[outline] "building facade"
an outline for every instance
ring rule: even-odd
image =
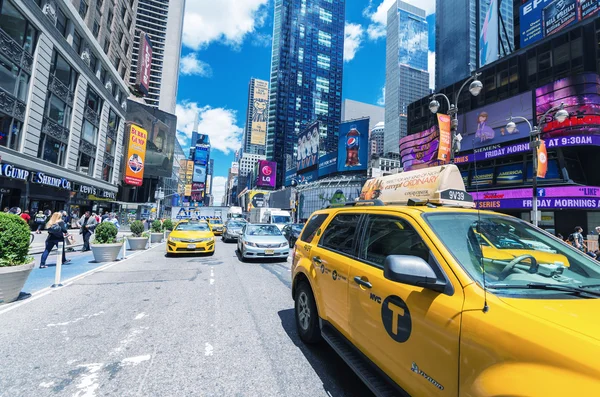
[[[132,17],[135,21],[135,34],[132,47],[132,60],[129,75],[130,84],[135,85],[138,69],[138,58],[140,50],[140,32],[148,33],[152,46],[152,64],[150,74],[150,82],[149,91],[145,98],[146,103],[168,113],[175,113],[178,83],[178,75],[182,44],[183,20],[183,15],[185,7],[185,0],[139,0],[136,15]]]
[[[268,112],[268,99],[269,95],[268,82],[263,80],[252,78],[249,84],[248,97],[248,103],[245,127],[242,140],[242,147],[243,153],[256,154],[264,155],[266,150],[266,131]]]
[[[384,152],[384,146],[385,126],[384,122],[380,122],[375,125],[370,132],[370,143],[371,153],[370,151],[371,156],[382,156]]]
[[[428,28],[425,11],[401,1],[396,1],[387,12],[386,69],[385,116],[385,131],[384,152],[399,153],[399,139],[407,134],[407,107],[413,101],[429,93],[428,52]]]
[[[370,121],[368,126],[371,131],[378,123],[382,123],[385,117],[385,108],[383,107],[360,102],[348,99],[345,99],[342,103],[342,121],[347,121],[369,117]]]
[[[243,153],[243,154],[239,162],[239,176],[246,176],[253,172],[256,164],[260,160],[265,160],[266,156],[264,155],[247,153]]]
[[[123,141],[127,86],[97,37],[106,28],[105,37],[111,37],[116,29],[127,29],[115,18],[112,22],[108,20],[108,8],[101,5],[102,25],[97,32],[87,27],[89,9],[69,2],[11,0],[0,2],[0,49],[4,64],[13,72],[5,74],[0,84],[1,107],[0,112],[0,183],[3,189],[0,206],[16,206],[33,211],[40,210],[66,210],[78,213],[85,209],[112,209],[109,200],[115,200],[123,155]],[[107,52],[112,56],[120,52],[114,47],[112,51]]]
[[[325,152],[336,150],[338,142],[338,127],[341,116],[345,6],[345,0],[276,0],[274,10],[274,24],[272,49],[267,147],[266,156],[277,163],[278,170],[286,170],[294,158],[297,142],[297,136],[311,121],[320,120],[320,151]],[[278,172],[277,187],[283,186],[284,172]]]

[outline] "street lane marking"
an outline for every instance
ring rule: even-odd
[[[212,345],[207,342],[205,344],[205,356],[212,356],[213,354],[213,350],[214,350]]]
[[[48,382],[43,382],[39,384],[39,387],[49,388],[53,386],[54,386],[55,383],[52,381]]]
[[[99,363],[92,363],[88,364],[79,365],[78,367],[83,367],[87,369],[88,373],[82,377],[80,383],[76,386],[79,390],[72,397],[91,397],[95,396],[97,391],[99,387],[98,380],[98,373],[105,364]]]
[[[131,364],[131,365],[135,366],[145,361],[147,361],[151,359],[151,355],[149,353],[148,355],[144,355],[140,356],[126,358],[121,361],[121,363],[127,365]]]
[[[208,281],[210,281],[210,285],[213,285],[215,280],[212,278]]]
[[[147,316],[147,314],[143,312],[141,313],[139,313],[135,318],[135,320],[139,320],[142,319],[142,318]]]
[[[46,327],[50,327],[65,326],[67,325],[76,323],[85,319],[91,318],[92,317],[96,317],[102,314],[104,314],[104,311],[100,311],[100,312],[92,314],[82,316],[82,317],[77,318],[74,320],[53,324],[55,323],[47,324]]]

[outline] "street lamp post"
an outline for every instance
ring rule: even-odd
[[[157,201],[156,219],[160,219],[160,203],[165,197],[164,191],[159,186],[155,192],[155,198]]]
[[[454,97],[454,102],[451,104],[449,99],[445,94],[441,93],[433,94],[430,101],[429,108],[432,113],[437,113],[440,107],[440,103],[435,98],[440,97],[444,98],[448,106],[448,114],[451,118],[451,144],[450,163],[454,162],[455,153],[460,150],[460,140],[457,139],[458,119],[458,110],[457,105],[459,97],[466,85],[470,83],[469,88],[470,93],[475,97],[479,95],[484,85],[477,78],[482,74],[477,72],[464,82]]]
[[[513,133],[516,128],[516,123],[512,120],[521,120],[526,122],[530,130],[530,146],[533,154],[532,163],[532,223],[537,227],[539,223],[538,214],[538,203],[537,180],[538,150],[540,146],[540,136],[546,119],[549,114],[556,111],[554,118],[560,123],[564,122],[569,117],[569,113],[564,108],[564,102],[559,105],[551,108],[538,118],[536,126],[532,126],[530,122],[525,117],[519,116],[512,116],[507,120],[509,121],[506,128],[509,133]]]

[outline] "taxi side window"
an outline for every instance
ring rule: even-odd
[[[420,257],[427,262],[429,259],[429,250],[424,242],[416,231],[408,222],[396,217],[381,215],[370,215],[366,223],[365,238],[362,247],[361,258],[375,265],[383,267],[386,257],[390,255],[408,255]]]
[[[355,256],[356,238],[356,232],[361,214],[337,214],[328,225],[321,238],[319,244],[320,247],[339,252],[351,256]]]
[[[327,214],[317,214],[312,217],[309,221],[304,230],[300,239],[301,241],[310,243],[313,239],[317,230],[319,229],[328,216]]]

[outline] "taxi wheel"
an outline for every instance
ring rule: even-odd
[[[297,332],[301,340],[309,344],[318,343],[322,338],[318,320],[318,314],[313,294],[309,285],[305,282],[302,282],[297,286],[295,300],[295,312]]]

